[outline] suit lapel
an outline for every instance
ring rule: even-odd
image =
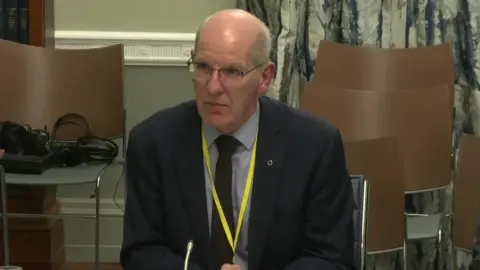
[[[269,230],[273,217],[276,195],[277,182],[280,176],[280,172],[286,150],[286,138],[281,134],[280,125],[281,115],[282,111],[277,109],[277,105],[267,99],[262,98],[260,101],[260,118],[256,160],[251,202],[249,223],[248,248],[249,259],[248,262],[250,270],[258,270],[259,268]]]
[[[206,201],[205,183],[200,130],[201,122],[196,112],[192,111],[191,116],[191,120],[188,125],[183,126],[176,143],[174,157],[180,190],[186,208],[189,221],[189,227],[193,230],[194,234],[190,236],[193,241],[196,248],[193,249],[193,253],[200,253],[196,257],[203,262],[203,265],[209,265],[210,249],[208,213]]]

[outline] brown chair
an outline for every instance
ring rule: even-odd
[[[319,94],[315,92],[327,91],[332,88],[337,89],[350,89],[370,91],[418,91],[436,89],[441,90],[444,85],[448,88],[450,111],[451,116],[445,118],[445,124],[448,118],[451,133],[453,133],[454,97],[454,82],[455,70],[454,59],[451,45],[447,43],[430,46],[414,48],[384,48],[362,47],[322,40],[318,47],[314,79],[305,86],[310,92],[310,96]],[[432,191],[431,186],[417,185],[409,180],[413,178],[409,176],[408,166],[406,163],[406,192],[411,193],[416,193]],[[436,93],[430,90],[430,98],[423,105],[415,101],[419,108],[430,106],[439,107],[444,104],[444,93]],[[310,102],[309,108],[315,106],[312,102],[317,102],[304,95],[304,102]],[[450,141],[450,159],[452,164],[452,146]],[[404,111],[412,116],[412,112]],[[382,104],[375,103],[375,105],[382,106]],[[426,116],[425,121],[430,122]],[[381,116],[376,116],[375,121]],[[420,174],[415,178],[421,178]],[[370,112],[375,109],[369,108]],[[441,179],[442,184],[446,183]]]
[[[317,53],[315,73],[313,80],[307,84],[313,85],[319,91],[333,87],[341,89],[351,89],[373,91],[394,91],[413,90],[417,91],[445,85],[448,89],[450,97],[450,105],[452,117],[447,118],[452,119],[450,132],[454,131],[453,121],[454,109],[454,90],[455,66],[452,46],[448,43],[414,48],[385,48],[363,47],[338,43],[326,40],[322,40],[319,45]],[[431,191],[442,191],[444,190],[418,189],[410,188],[407,175],[406,186],[408,193],[419,193]],[[451,146],[451,162],[454,163],[453,150]],[[429,106],[434,101],[428,101]]]
[[[480,157],[480,137],[474,135],[464,134],[461,139],[460,144],[457,171],[455,179],[455,187],[453,197],[453,207],[452,242],[454,250],[458,250],[471,251],[473,246],[476,229],[480,224],[478,224],[480,209],[480,170],[478,164]],[[454,260],[453,264],[456,264]]]
[[[92,131],[92,135],[105,138],[122,138],[125,146],[124,72],[124,57],[122,45],[114,45],[102,48],[82,50],[59,50],[31,46],[0,40],[0,80],[2,84],[0,91],[0,121],[11,121],[41,129],[46,125],[51,132],[57,120],[65,114],[75,113],[85,117]],[[94,184],[96,197],[95,232],[95,269],[99,270],[99,219],[100,187],[101,177],[107,168],[116,163],[110,164],[89,165],[85,164],[69,168],[50,168],[40,175],[14,174],[6,174],[6,183],[20,185],[43,185]],[[85,130],[81,129],[74,125],[70,125],[61,128],[56,135],[57,140],[75,140],[80,136],[84,135]],[[27,215],[16,215],[23,218]],[[9,213],[14,217],[16,213]],[[29,216],[39,216],[33,214]]]
[[[385,137],[381,138],[361,140],[357,141],[350,141],[345,143],[345,151],[347,166],[350,174],[355,175],[362,175],[369,184],[369,190],[367,199],[366,224],[366,242],[364,246],[365,255],[393,252],[403,250],[404,265],[406,266],[404,243],[405,235],[404,194],[403,178],[400,155],[396,138],[391,137]]]
[[[124,70],[123,45],[115,45],[108,47],[84,50],[58,50],[24,45],[3,40],[0,40],[0,79],[2,86],[0,93],[0,121],[10,121],[29,125],[33,128],[42,129],[46,125],[50,132],[56,121],[62,116],[69,113],[75,113],[83,115],[88,121],[95,136],[110,138],[121,138],[124,134],[125,113],[124,108]],[[59,131],[59,139],[66,140],[75,140],[82,134],[74,124]]]
[[[413,89],[389,91],[348,90],[335,87],[324,87],[320,90],[311,83],[306,89],[302,98],[301,108],[319,116],[324,117],[338,127],[345,141],[368,139],[388,136],[392,136],[398,139],[402,162],[405,187],[405,193],[441,190],[449,187],[451,182],[451,162],[452,130],[453,116],[451,112],[449,90],[444,86],[431,87],[426,89]],[[429,215],[409,216],[407,226],[407,239],[415,239],[436,238],[439,246],[441,242],[441,223],[444,213]]]
[[[396,91],[385,91],[349,90],[332,87],[325,87],[321,92],[311,86],[306,89],[302,99],[301,108],[330,121],[339,129],[345,141],[377,138],[387,136],[393,136],[398,138],[404,172],[405,192],[424,190],[430,190],[449,187],[451,178],[451,151],[452,135],[451,128],[453,120],[453,116],[448,106],[449,98],[447,87],[432,87],[427,89]]]
[[[351,141],[378,138],[388,134],[386,127],[387,117],[386,113],[387,109],[384,99],[385,94],[374,91],[364,91],[344,89],[336,87],[325,87],[322,91],[318,91],[312,84],[308,84],[302,97],[300,108],[313,114],[321,117],[329,121],[339,129],[342,135],[343,141]]]
[[[452,109],[454,104],[454,80],[455,72],[454,59],[451,45],[446,43],[437,45],[413,48],[384,48],[362,47],[337,43],[323,39],[319,44],[316,61],[316,68],[313,82],[321,91],[324,86],[336,87],[344,89],[371,90],[377,91],[384,90],[427,89],[445,84],[449,89]]]

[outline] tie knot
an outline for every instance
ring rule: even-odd
[[[229,156],[233,155],[233,154],[238,146],[239,145],[239,141],[235,138],[232,136],[225,135],[221,135],[215,140],[219,153],[228,155]]]

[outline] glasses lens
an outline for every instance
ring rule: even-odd
[[[212,75],[216,72],[218,72],[218,79],[224,84],[234,84],[242,80],[242,76],[241,72],[235,70],[227,69],[221,69],[219,70],[213,69],[207,65],[203,64],[189,63],[189,69],[193,74],[194,78],[200,81],[206,81],[211,79]]]

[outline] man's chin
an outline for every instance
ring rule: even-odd
[[[206,117],[202,120],[205,124],[218,130],[221,131],[226,129],[230,123],[230,122],[223,118],[217,117],[213,116],[215,117]]]

